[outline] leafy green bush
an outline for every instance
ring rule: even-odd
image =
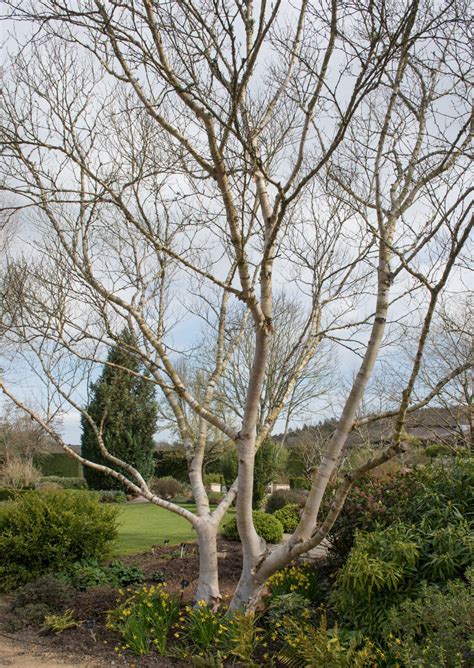
[[[259,536],[269,543],[280,543],[283,537],[283,528],[280,522],[272,515],[258,511],[253,511],[253,517],[255,528]]]
[[[142,570],[134,566],[127,566],[120,560],[115,560],[107,565],[101,565],[95,558],[74,563],[67,570],[60,574],[61,579],[68,582],[76,588],[83,590],[93,586],[108,585],[116,587],[141,583],[144,579],[144,574]]]
[[[391,609],[388,615],[388,626],[390,630],[388,645],[393,658],[407,668],[415,665],[429,668],[433,666],[456,668],[467,663],[470,650],[470,641],[473,635],[474,605],[474,569],[467,572],[468,583],[458,580],[449,581],[444,592],[438,586],[423,584],[418,599],[404,601],[399,607]]]
[[[27,604],[15,610],[15,625],[17,630],[23,627],[32,625],[37,627],[43,623],[46,616],[51,613],[51,609],[47,605],[39,603],[30,603],[32,604]]]
[[[345,624],[377,637],[387,628],[387,614],[391,607],[401,605],[404,600],[416,597],[420,590],[422,581],[444,584],[449,579],[461,576],[472,562],[473,543],[468,524],[461,520],[454,524],[455,517],[447,518],[445,526],[432,529],[427,521],[418,527],[399,524],[377,531],[357,534],[356,542],[344,566],[339,573],[331,597],[332,602]]]
[[[224,496],[224,494],[223,493],[215,492],[208,492],[208,497],[210,506],[211,505],[218,505],[222,500]]]
[[[162,498],[167,499],[172,499],[181,494],[185,487],[180,481],[170,476],[152,479],[151,488],[153,492]]]
[[[74,592],[70,584],[50,574],[39,577],[35,580],[24,585],[17,590],[13,606],[15,610],[31,604],[39,604],[47,606],[48,610],[60,611],[67,606]]]
[[[232,541],[240,541],[240,537],[238,532],[237,523],[236,517],[234,516],[225,523],[222,528],[222,534],[225,539]]]
[[[127,502],[127,496],[123,491],[119,490],[101,490],[96,492],[98,498],[101,503],[114,503],[123,504]]]
[[[58,483],[54,482],[42,482],[40,481],[39,483],[35,485],[35,489],[42,492],[45,491],[59,491],[63,489],[64,489],[62,485]]]
[[[204,474],[204,481],[206,486],[208,486],[212,483],[224,484],[223,483],[224,481],[221,473],[211,472]]]
[[[351,491],[341,513],[337,519],[330,536],[329,556],[334,565],[339,566],[344,563],[354,543],[356,530],[369,531],[377,528],[389,526],[399,521],[408,524],[419,524],[422,519],[430,521],[432,525],[443,523],[442,514],[447,506],[470,522],[474,518],[474,461],[456,457],[447,466],[438,462],[418,467],[407,473],[394,475],[389,480],[376,480],[368,478],[359,481]],[[329,495],[325,500],[326,509],[331,500]]]
[[[284,594],[271,598],[266,613],[267,622],[271,625],[281,620],[283,617],[287,615],[299,618],[307,616],[308,614],[311,603],[309,599],[297,592],[289,592],[291,593]]]
[[[429,445],[424,449],[424,453],[430,458],[445,457],[453,456],[454,455],[453,451],[450,447],[445,444],[439,443],[441,444],[433,444]]]
[[[180,605],[178,598],[169,594],[162,585],[155,586],[143,587],[121,602],[117,608],[109,612],[107,627],[118,632],[125,643],[122,649],[130,649],[136,654],[141,655],[148,654],[153,647],[161,654],[165,654],[169,631],[178,617]]]
[[[292,533],[296,528],[299,522],[300,518],[299,509],[300,511],[300,506],[297,504],[288,504],[277,511],[272,515],[280,521],[283,527],[283,531],[286,533]]]
[[[0,590],[10,590],[47,572],[62,570],[72,563],[81,559],[94,557],[100,560],[106,556],[117,534],[116,521],[117,514],[115,509],[103,505],[85,491],[62,491],[50,492],[27,492],[14,501],[8,502],[0,507]]]
[[[43,476],[40,481],[40,484],[49,483],[54,483],[60,485],[64,489],[87,489],[87,484],[84,478],[78,477],[66,477],[56,476],[50,475],[52,476]]]
[[[283,529],[282,525],[274,516],[258,511],[253,511],[253,519],[256,531],[264,540],[270,543],[276,543],[281,542],[283,535]],[[229,540],[236,541],[240,540],[237,527],[237,521],[236,517],[232,517],[223,527],[222,532],[224,537]]]
[[[266,504],[266,512],[271,514],[289,504],[296,504],[300,507],[304,506],[307,494],[305,491],[292,489],[286,490],[280,489],[282,490],[277,490],[270,495]]]

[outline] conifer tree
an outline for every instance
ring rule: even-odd
[[[91,396],[87,410],[97,426],[103,423],[103,434],[104,442],[109,452],[132,465],[147,479],[151,477],[153,470],[154,433],[156,428],[157,410],[154,385],[147,380],[139,361],[126,347],[133,348],[133,337],[128,330],[124,330],[117,344],[110,349],[106,364],[99,378],[91,387]],[[88,421],[83,417],[81,421],[82,425],[81,452],[84,457],[97,463],[105,464],[119,470],[109,462],[105,460],[100,451],[95,434]],[[102,474],[89,467],[84,467],[84,475],[90,488],[95,489],[121,489],[121,483],[110,476]],[[125,369],[129,370],[140,376],[128,373]]]

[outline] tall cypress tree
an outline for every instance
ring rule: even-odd
[[[153,469],[154,434],[156,429],[157,411],[154,385],[146,379],[142,365],[132,353],[128,352],[126,346],[133,345],[133,337],[129,331],[125,329],[116,345],[110,349],[107,360],[110,364],[114,364],[124,368],[117,368],[106,364],[99,378],[91,387],[91,398],[86,409],[97,426],[103,421],[103,440],[109,452],[135,467],[146,480],[152,475]],[[82,455],[91,461],[108,466],[126,474],[102,456],[93,429],[84,416],[81,421],[82,428],[81,447]],[[84,466],[84,476],[91,489],[123,489],[121,483],[113,477],[102,474],[89,467]],[[133,375],[122,369],[127,369],[140,375]]]

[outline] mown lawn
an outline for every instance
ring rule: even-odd
[[[190,524],[184,519],[177,515],[155,505],[154,504],[132,504],[120,506],[118,539],[113,553],[119,556],[144,552],[154,545],[161,545],[168,539],[170,545],[193,541],[196,539],[196,535]],[[187,505],[187,509],[194,510],[193,506]],[[234,513],[233,509],[228,513]]]

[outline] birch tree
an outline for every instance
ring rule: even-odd
[[[295,4],[230,0],[109,2],[104,0],[9,0],[10,20],[30,32],[30,41],[11,53],[3,96],[4,186],[21,204],[10,213],[25,217],[35,232],[25,275],[15,294],[4,294],[6,336],[58,403],[78,412],[91,425],[104,458],[125,473],[87,461],[69,449],[59,434],[23,402],[10,365],[1,386],[4,393],[50,433],[72,457],[116,478],[134,492],[188,520],[195,530],[201,556],[197,597],[217,605],[220,599],[216,543],[217,526],[237,493],[237,522],[243,550],[242,574],[230,607],[254,607],[270,575],[326,538],[355,479],[403,450],[403,426],[440,296],[460,272],[472,223],[467,171],[470,121],[466,24],[467,8],[462,1],[342,3],[304,0]],[[310,492],[299,525],[287,542],[270,551],[252,523],[252,496],[255,453],[284,413],[305,370],[314,361],[325,338],[352,352],[359,364],[335,428],[312,475]],[[84,410],[84,395],[108,344],[115,344],[124,325],[134,334],[133,350],[168,403],[187,455],[196,514],[153,494],[141,474],[106,451],[100,428]],[[399,399],[391,445],[383,452],[342,477],[327,515],[319,516],[329,479],[335,475],[381,350],[389,345],[399,323],[411,318],[414,302],[418,309],[416,350]],[[221,503],[211,511],[201,473],[208,429],[216,429],[237,448],[238,476]],[[283,289],[299,304],[291,354],[280,385],[261,411],[266,386],[272,389],[270,354],[277,332],[273,296]],[[242,389],[242,410],[233,419],[220,413],[217,399],[243,336],[252,336],[251,370]],[[212,338],[213,365],[202,369],[202,385],[198,393],[180,371],[191,354],[199,361],[198,341],[204,332]],[[204,331],[196,315],[196,302],[211,314]],[[188,425],[190,410],[200,424],[197,432]],[[235,308],[244,309],[246,318],[234,319]]]

